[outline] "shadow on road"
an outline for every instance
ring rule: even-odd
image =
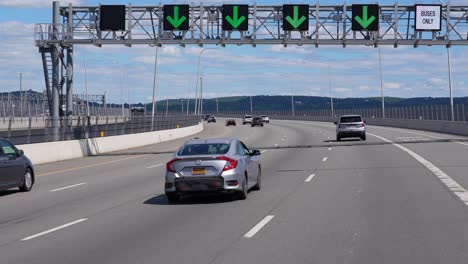
[[[3,190],[5,191],[0,191],[0,197],[11,195],[17,193],[19,193],[19,190]]]
[[[183,195],[181,200],[177,202],[171,203],[167,200],[166,195],[160,194],[145,201],[143,204],[154,205],[177,205],[200,204],[211,204],[224,203],[231,202],[236,200],[235,196],[231,194],[201,194]]]

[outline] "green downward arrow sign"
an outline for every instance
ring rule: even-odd
[[[185,15],[179,18],[179,6],[174,6],[174,13],[173,17],[169,16],[166,17],[166,18],[173,27],[177,29],[186,19]]]
[[[358,16],[355,16],[354,19],[363,27],[361,28],[367,29],[370,25],[376,19],[375,16],[368,17],[368,6],[363,6],[363,13],[362,18]]]
[[[293,9],[293,17],[295,18],[292,18],[289,16],[286,17],[286,19],[296,30],[306,19],[306,17],[304,16],[300,17],[302,18],[297,17],[299,16],[299,6],[294,6]]]
[[[239,9],[238,11],[239,7],[237,6],[233,6],[233,17],[231,18],[230,16],[226,16],[226,18],[225,18],[233,28],[237,29],[243,22],[246,18],[245,16],[238,17]]]

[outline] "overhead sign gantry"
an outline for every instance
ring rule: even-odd
[[[194,5],[178,4],[147,6],[120,5],[74,6],[61,6],[56,0],[53,4],[53,22],[35,25],[35,43],[42,55],[46,88],[53,117],[58,117],[59,92],[66,83],[67,91],[67,115],[72,115],[72,102],[71,97],[73,81],[73,45],[124,45],[128,46],[137,45],[199,45],[250,45],[254,47],[258,45],[313,45],[317,47],[324,45],[335,45],[345,47],[349,45],[363,45],[376,47],[380,45],[409,45],[416,47],[422,45],[431,46],[442,45],[447,47],[468,44],[468,5],[379,5],[374,4],[346,5],[293,4],[277,5],[247,5],[243,4],[215,5]]]

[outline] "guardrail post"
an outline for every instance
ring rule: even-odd
[[[9,140],[11,137],[11,131],[12,121],[12,117],[9,118],[8,127],[8,132],[7,136]]]

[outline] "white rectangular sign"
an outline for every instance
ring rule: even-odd
[[[441,17],[442,5],[415,5],[415,31],[441,31]]]

